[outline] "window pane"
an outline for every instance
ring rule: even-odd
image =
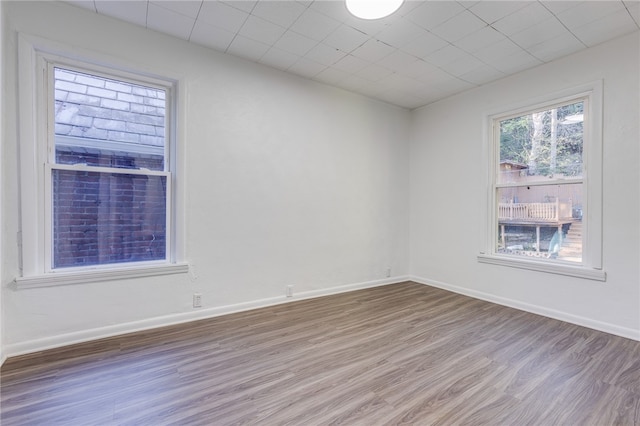
[[[498,253],[565,260],[575,262],[582,262],[582,184],[567,184],[565,185],[553,185],[501,188],[497,190],[498,231],[497,248]]]
[[[128,174],[61,170],[53,170],[53,268],[59,268],[166,259],[166,177]]]
[[[166,94],[164,90],[106,78],[61,68],[54,68],[55,90],[55,130],[56,164],[84,164],[98,166],[134,169],[142,168],[164,171],[165,149],[165,128]]]
[[[548,178],[571,177],[582,177],[582,170],[584,101],[558,107],[500,121],[500,158],[497,183],[513,183],[539,181]]]

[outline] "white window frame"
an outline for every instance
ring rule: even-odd
[[[485,119],[485,127],[483,168],[485,201],[482,239],[478,257],[478,262],[602,281],[606,281],[606,274],[603,268],[602,257],[602,114],[603,86],[602,81],[597,81],[487,113]],[[583,188],[583,244],[582,263],[550,259],[540,259],[497,253],[498,224],[497,219],[497,189],[508,185],[498,184],[496,171],[499,163],[499,121],[547,109],[581,100],[585,101],[585,111],[583,153],[583,177],[579,179],[555,179],[544,184],[560,184],[582,182]]]
[[[132,71],[122,66],[113,65],[102,58],[96,58],[89,54],[79,57],[77,51],[51,42],[19,33],[18,44],[19,92],[20,214],[21,221],[19,235],[20,265],[21,275],[14,280],[18,289],[73,284],[182,273],[188,272],[188,264],[183,261],[182,246],[178,233],[183,231],[177,218],[178,209],[175,196],[177,175],[177,80],[157,77],[145,72]],[[54,163],[53,67],[65,68],[112,78],[161,89],[167,92],[165,154],[165,170],[161,172],[144,171],[145,175],[156,174],[167,176],[167,247],[165,260],[133,262],[52,269],[52,244],[51,169],[87,170],[97,172],[115,170],[88,166],[66,166]],[[122,169],[123,173],[140,173],[135,170]]]

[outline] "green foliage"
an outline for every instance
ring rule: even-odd
[[[579,102],[544,111],[540,114],[529,114],[501,121],[500,126],[500,162],[508,161],[528,165],[530,174],[549,176],[560,174],[567,176],[576,176],[582,174],[583,121],[572,122],[566,118],[579,114],[583,114],[584,102]],[[534,128],[536,124],[538,128],[542,127],[542,133],[538,141],[534,140]],[[556,130],[555,141],[552,133],[553,114],[556,114],[555,126]],[[534,120],[543,120],[535,124]]]

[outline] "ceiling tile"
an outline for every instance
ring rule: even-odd
[[[349,73],[356,73],[364,68],[370,64],[370,63],[361,59],[351,55],[347,55],[342,58],[331,66],[335,68]]]
[[[318,42],[312,39],[302,35],[296,33],[292,31],[286,31],[279,40],[275,43],[275,47],[300,56],[304,56],[309,50],[315,46]]]
[[[479,85],[494,81],[505,76],[505,74],[488,65],[483,65],[477,68],[476,68],[469,72],[459,75],[459,78],[470,83]]]
[[[510,40],[505,38],[504,40],[490,45],[475,52],[474,55],[489,65],[495,66],[495,63],[500,62],[504,58],[522,51],[517,45]]]
[[[303,57],[301,58],[288,69],[288,71],[309,78],[313,77],[326,68],[326,65],[321,64]]]
[[[353,55],[370,62],[375,62],[381,59],[397,49],[385,43],[374,39],[369,39],[362,45],[350,53]]]
[[[378,81],[384,78],[393,73],[393,71],[379,65],[375,64],[371,64],[358,72],[356,74],[361,77],[368,80],[373,81]]]
[[[347,19],[348,16],[351,16],[346,7],[344,1],[332,1],[322,0],[312,2],[309,8],[314,10],[337,21],[342,22]]]
[[[365,20],[361,19],[351,16],[349,16],[344,22],[344,24],[356,29],[370,36],[374,36],[381,31],[387,27],[391,24],[391,20],[380,19],[376,20]]]
[[[340,24],[340,22],[326,16],[310,8],[306,10],[290,28],[291,30],[311,38],[318,41],[321,41],[334,31]]]
[[[581,42],[571,33],[567,33],[545,41],[527,48],[527,50],[530,54],[543,61],[546,62],[574,53],[586,46]]]
[[[306,7],[299,3],[291,1],[259,1],[252,10],[251,14],[262,18],[273,23],[286,28],[290,27],[306,9]]]
[[[90,10],[94,12],[97,12],[96,7],[94,0],[66,0],[65,2],[73,5],[79,7]]]
[[[473,53],[483,48],[502,41],[506,39],[504,35],[490,26],[487,26],[453,43],[458,47],[468,52]]]
[[[337,84],[341,81],[347,78],[349,74],[343,71],[330,67],[326,68],[315,76],[314,79],[325,83],[332,84]]]
[[[505,17],[528,5],[528,2],[524,1],[495,1],[489,0],[479,2],[470,8],[469,11],[487,23],[492,24],[500,19]]]
[[[466,9],[455,1],[433,1],[431,2],[425,2],[420,6],[415,8],[408,17],[411,21],[425,29],[430,30],[450,19],[459,13],[463,12]]]
[[[191,34],[190,41],[208,47],[225,52],[229,46],[235,37],[235,34],[226,30],[210,25],[201,20],[197,20]]]
[[[203,0],[184,0],[180,1],[172,0],[156,0],[149,3],[154,4],[181,14],[188,17],[196,19],[199,13]]]
[[[530,3],[525,7],[493,23],[492,26],[505,35],[509,36],[546,20],[554,16],[547,9],[538,2]]]
[[[356,75],[349,75],[343,80],[339,81],[339,86],[348,90],[356,91],[364,86],[368,86],[372,84],[371,82]]]
[[[437,72],[441,72],[442,70],[434,65],[427,62],[423,60],[419,59],[409,64],[406,68],[402,70],[402,74],[408,77],[417,79],[421,79],[423,76]]]
[[[350,52],[363,44],[368,39],[367,35],[353,28],[343,24],[339,26],[336,30],[323,40],[323,43],[333,47],[338,48],[346,52]]]
[[[247,18],[248,18],[249,14],[240,10],[223,3],[211,1],[204,1],[201,8],[197,19],[198,21],[202,20],[207,23],[229,31],[236,32],[240,29]]]
[[[459,58],[449,63],[442,66],[442,69],[451,74],[459,77],[460,76],[468,73],[474,70],[482,67],[486,65],[483,62],[469,54],[465,54]]]
[[[336,62],[346,55],[346,53],[340,50],[326,45],[322,43],[319,43],[310,50],[305,56],[306,58],[319,63],[329,66]]]
[[[629,13],[637,25],[640,27],[640,2],[636,1],[631,1],[627,0],[623,2]]]
[[[542,63],[542,62],[525,51],[520,50],[511,55],[504,57],[498,62],[491,64],[493,67],[506,74],[512,74],[528,68],[532,68]]]
[[[132,23],[137,25],[146,26],[147,10],[147,2],[114,1],[110,0],[96,0],[95,4],[97,12],[103,14]]]
[[[396,20],[390,25],[375,36],[375,38],[388,44],[394,47],[400,48],[412,41],[425,32],[422,28],[408,20],[403,18]]]
[[[402,47],[403,51],[419,58],[424,58],[430,54],[448,45],[448,42],[435,35],[430,32],[423,30],[418,37]]]
[[[599,44],[604,41],[627,34],[638,30],[638,27],[626,9],[613,14],[601,18],[579,27],[572,29],[572,33],[587,46],[593,46]]]
[[[572,0],[550,0],[546,1],[540,1],[544,6],[554,14],[558,14],[566,10],[576,6],[580,3],[580,1]]]
[[[273,67],[278,69],[285,70],[294,64],[300,58],[299,56],[274,47],[272,47],[261,57],[259,62]]]
[[[227,52],[240,57],[255,61],[259,60],[269,48],[270,46],[237,34],[230,46],[228,47]]]
[[[397,72],[402,71],[403,69],[419,59],[413,56],[403,52],[398,50],[383,58],[379,61],[377,63],[382,66]]]
[[[450,63],[456,60],[468,55],[467,53],[453,45],[449,45],[444,48],[430,54],[425,60],[437,66],[441,67]]]
[[[570,35],[571,33],[554,17],[553,17],[512,35],[510,39],[521,47],[525,49],[550,39],[564,35]]]
[[[621,1],[585,1],[557,15],[558,19],[570,29],[576,28],[597,20],[612,14],[623,11],[626,13],[626,9],[624,5]]]
[[[487,26],[486,23],[468,11],[464,11],[438,26],[433,29],[432,32],[442,38],[452,43],[466,36]]]
[[[250,15],[245,22],[239,32],[239,34],[257,41],[271,45],[275,43],[284,33],[286,31],[284,28],[256,16]]]
[[[195,23],[195,19],[186,16],[168,9],[166,9],[153,3],[148,3],[147,20],[147,28],[167,33],[184,40],[188,40]]]
[[[253,9],[258,2],[257,0],[240,0],[242,1],[234,0],[222,1],[224,3],[231,7],[232,7],[247,13],[251,13]],[[204,3],[210,2],[213,0],[204,0]]]

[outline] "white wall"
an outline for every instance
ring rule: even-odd
[[[635,34],[613,41],[422,108],[413,112],[410,151],[411,163],[410,273],[416,280],[623,335],[640,339],[640,248],[639,99],[639,35]],[[482,163],[483,118],[490,111],[599,79],[604,80],[603,187],[604,206],[603,213],[603,260],[608,280],[600,282],[478,263],[477,258],[483,224],[477,215],[486,193],[482,185]]]
[[[4,109],[4,62],[5,64],[4,55],[5,49],[3,44],[4,40],[4,30],[5,26],[4,17],[4,5],[0,0],[0,146],[4,146],[4,117],[3,113]],[[5,234],[3,226],[4,221],[2,220],[3,216],[4,196],[4,190],[0,195],[0,277],[3,277],[3,269],[4,259],[2,255],[4,252],[4,236]],[[4,323],[3,319],[4,311],[2,301],[2,292],[0,287],[0,367],[5,360],[4,341],[4,331],[3,333]],[[0,149],[0,166],[4,157]],[[0,172],[0,188],[2,188],[3,178]]]
[[[7,131],[3,163],[5,232],[3,236],[5,265],[2,275],[6,350],[10,355],[115,333],[284,300],[285,285],[294,285],[294,295],[309,296],[388,282],[385,269],[391,267],[394,278],[408,274],[408,149],[410,112],[302,79],[63,4],[44,2],[9,2],[5,6],[10,28],[5,34],[10,62],[5,68],[7,83],[5,111]],[[185,111],[179,141],[182,158],[186,260],[193,264],[192,274],[13,291],[8,285],[18,272],[18,255],[14,236],[19,227],[15,106],[17,101],[16,30],[103,55],[145,71],[179,77],[182,83]],[[191,306],[193,292],[202,292],[204,308],[196,311]]]

